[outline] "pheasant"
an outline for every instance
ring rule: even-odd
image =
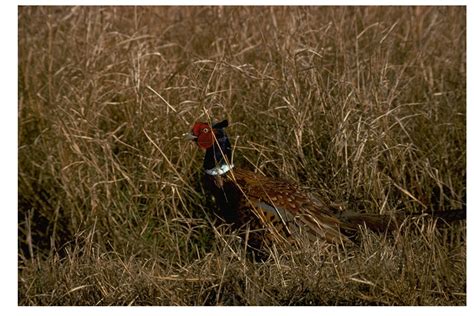
[[[358,229],[359,225],[363,225],[374,231],[385,231],[395,229],[400,221],[400,217],[387,215],[362,214],[343,212],[315,197],[304,192],[291,182],[282,179],[267,177],[232,165],[232,149],[231,144],[224,130],[228,125],[228,121],[224,120],[213,125],[203,122],[195,122],[191,132],[185,137],[195,141],[200,148],[205,150],[204,165],[204,188],[214,196],[221,217],[227,222],[237,227],[248,227],[247,233],[248,245],[257,248],[261,247],[262,242],[273,241],[289,241],[296,235],[306,234],[310,239],[320,239],[339,244],[349,240],[350,235]],[[458,215],[453,217],[458,220]]]

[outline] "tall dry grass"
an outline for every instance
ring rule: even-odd
[[[232,124],[228,130],[235,148],[235,163],[268,175],[291,179],[306,189],[355,211],[374,213],[406,212],[413,215],[464,207],[466,192],[466,7],[19,7],[19,221],[19,305],[466,305],[466,268],[465,223],[438,228],[430,218],[411,216],[395,234],[386,236],[361,231],[359,244],[340,248],[320,242],[312,245],[306,241],[294,248],[275,245],[265,263],[249,259],[236,233],[215,222],[212,204],[199,183],[202,153],[181,138],[195,120],[228,118]]]

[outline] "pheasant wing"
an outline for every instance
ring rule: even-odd
[[[244,197],[251,206],[252,210],[265,226],[269,227],[277,232],[283,230],[284,235],[293,235],[305,231],[309,233],[309,236],[320,237],[332,242],[341,242],[346,239],[339,230],[340,222],[329,210],[323,203],[317,203],[294,185],[286,181],[280,179],[270,178],[255,174],[245,170],[239,169],[232,172],[235,179],[239,185]]]

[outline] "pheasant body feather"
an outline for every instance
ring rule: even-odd
[[[311,235],[323,238],[332,242],[338,242],[346,239],[338,230],[341,222],[322,206],[318,207],[306,194],[290,183],[284,180],[266,177],[241,168],[235,168],[225,174],[218,177],[206,175],[205,180],[206,188],[213,194],[222,216],[226,220],[239,226],[255,223],[269,230],[279,238],[286,238],[301,232],[299,227],[306,227]]]

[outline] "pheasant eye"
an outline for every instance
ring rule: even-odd
[[[209,129],[208,128],[204,128],[203,127],[202,132],[207,133],[209,132]]]

